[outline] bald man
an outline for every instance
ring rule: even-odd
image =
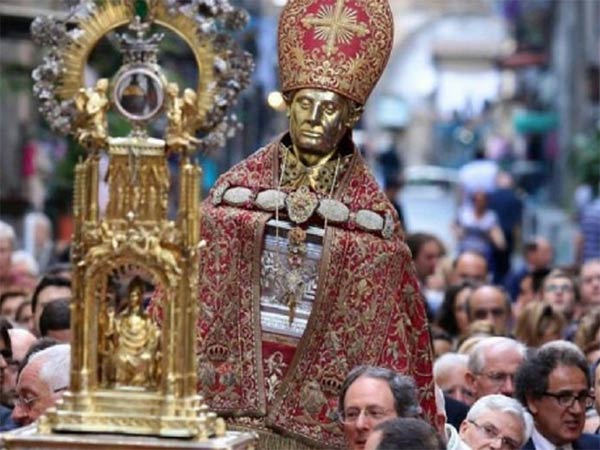
[[[465,251],[458,255],[453,264],[453,268],[451,276],[451,280],[452,284],[459,284],[465,281],[469,281],[477,283],[485,283],[489,278],[487,261],[484,256],[476,252],[470,251]]]
[[[509,327],[512,310],[511,301],[506,292],[500,287],[489,284],[484,284],[474,289],[467,301],[467,313],[470,323],[477,321],[486,321],[492,324],[495,335],[508,335],[510,331]]]

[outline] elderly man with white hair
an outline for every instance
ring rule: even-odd
[[[19,287],[28,291],[35,289],[40,271],[39,266],[35,258],[31,254],[24,250],[15,250],[12,255],[12,272],[16,278]]]
[[[36,420],[49,408],[53,406],[61,398],[64,391],[69,388],[70,376],[70,345],[62,344],[52,346],[32,355],[28,362],[20,373],[17,384],[17,391],[18,395],[12,415],[13,421],[21,426],[29,425]]]
[[[494,395],[483,396],[473,404],[459,430],[460,443],[452,448],[459,450],[485,450],[489,449],[520,450],[530,438],[533,427],[533,418],[517,400],[503,395]]]
[[[35,336],[31,333],[25,330],[16,328],[4,328],[0,330],[0,360],[1,384],[0,403],[6,406],[10,407],[14,406],[16,391],[18,368],[32,345],[36,340]]]
[[[475,399],[492,394],[502,394],[510,397],[514,396],[514,376],[519,366],[522,362],[526,354],[526,347],[521,343],[513,339],[504,337],[488,337],[477,343],[470,352],[466,377],[467,384]]]
[[[461,450],[462,442],[455,427],[451,424],[447,422],[447,415],[444,395],[441,388],[436,383],[435,388],[436,410],[436,415],[434,419],[434,424],[439,434],[443,439],[446,444],[447,450]]]
[[[438,358],[435,362],[433,368],[434,381],[440,388],[444,394],[468,405],[472,404],[474,400],[471,391],[467,388],[466,373],[468,369],[468,355],[455,353],[446,353]]]

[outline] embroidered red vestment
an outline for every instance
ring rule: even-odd
[[[377,185],[369,169],[356,149],[332,197],[342,202],[352,211],[364,209],[394,215],[394,230],[389,240],[376,233],[360,230],[352,220],[336,225],[328,224],[324,237],[316,296],[307,326],[299,342],[262,332],[260,317],[261,254],[266,223],[275,213],[262,211],[250,200],[236,207],[215,200],[215,194],[229,187],[246,187],[254,193],[278,187],[280,141],[268,145],[231,169],[220,178],[203,208],[202,237],[208,242],[201,261],[199,337],[199,388],[211,410],[226,416],[244,417],[248,424],[256,423],[319,448],[343,446],[343,436],[335,414],[340,386],[350,369],[363,364],[388,367],[414,377],[419,387],[420,401],[426,415],[433,418],[435,411],[432,375],[432,354],[424,304],[394,208]]]

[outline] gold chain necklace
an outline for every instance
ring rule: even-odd
[[[297,305],[304,295],[306,288],[303,275],[303,264],[305,260],[306,252],[306,231],[301,227],[297,225],[288,231],[288,267],[285,271],[283,283],[284,296],[282,303],[287,305],[289,309],[289,324],[291,325],[294,319]],[[279,238],[279,204],[275,209],[275,234],[277,245],[276,257],[274,259],[274,263],[273,270],[276,278],[283,266],[280,260],[281,256],[279,250],[280,243]],[[291,151],[283,144],[284,154],[277,189],[277,199],[281,198],[281,188],[285,174],[288,153]],[[328,194],[328,198],[332,198],[339,172],[341,161],[341,156],[339,153],[338,156],[330,189]],[[327,231],[328,217],[324,218],[324,231]]]
[[[282,145],[281,147],[286,153],[286,164],[283,168],[282,173],[282,185],[288,185],[292,188],[298,188],[304,185],[311,187],[313,191],[321,195],[326,195],[335,184],[336,178],[336,172],[342,167],[347,165],[349,161],[347,157],[341,157],[339,152],[337,160],[330,160],[311,166],[306,166],[293,151]]]

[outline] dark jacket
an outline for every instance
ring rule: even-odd
[[[12,410],[0,404],[0,432],[9,431],[18,427],[12,420],[11,416]]]
[[[462,422],[466,417],[469,410],[469,406],[446,395],[444,395],[445,405],[445,409],[447,417],[447,423],[448,423],[454,426],[456,430],[459,430]]]
[[[575,450],[600,450],[600,436],[592,434],[584,433],[576,441],[572,442],[573,448]],[[536,450],[532,440],[530,439],[523,448],[523,450]]]

